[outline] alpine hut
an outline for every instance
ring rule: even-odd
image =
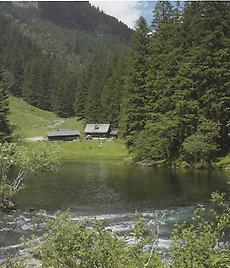
[[[57,141],[61,140],[66,141],[71,141],[80,139],[80,131],[78,130],[62,129],[59,130],[50,132],[49,132],[47,136],[48,136],[48,140],[53,141]]]
[[[85,128],[84,133],[86,137],[97,138],[105,138],[109,137],[110,130],[110,124],[87,124]]]

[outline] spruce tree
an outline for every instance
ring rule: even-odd
[[[149,44],[149,28],[146,21],[143,17],[141,17],[137,22],[131,48],[131,51],[129,61],[128,72],[125,83],[125,95],[122,107],[121,124],[120,122],[121,133],[126,139],[127,143],[129,147],[133,145],[136,135],[144,129],[146,118],[146,103],[147,101],[146,96],[147,92],[146,85],[146,80],[148,68]]]
[[[148,63],[149,64],[146,81],[147,94],[146,99],[148,100],[145,107],[147,112],[145,128],[134,144],[137,151],[137,158],[144,155],[149,159],[156,161],[166,161],[168,165],[177,155],[179,147],[180,131],[181,126],[180,117],[175,108],[177,104],[177,100],[174,96],[176,88],[175,79],[179,68],[179,64],[181,57],[180,38],[179,40],[180,28],[180,23],[171,4],[168,2],[161,3],[161,2],[156,5],[154,12],[155,16],[154,18],[157,23],[154,27],[150,41]],[[141,146],[141,140],[143,140],[143,146]],[[149,145],[152,149],[147,149]]]
[[[81,118],[84,118],[85,116],[85,109],[88,91],[88,88],[91,75],[91,66],[82,71],[81,76],[78,78],[76,86],[75,100],[74,107],[75,115]]]
[[[9,140],[10,132],[10,130],[8,118],[9,111],[8,100],[8,89],[7,84],[4,78],[4,73],[1,69],[0,71],[0,142],[4,141]]]
[[[152,25],[151,25],[154,30],[154,31],[158,31],[160,27],[163,23],[167,23],[167,22],[171,21],[175,14],[174,8],[170,2],[170,1],[158,1],[153,12],[153,18]],[[177,12],[178,10],[178,2],[177,4]]]
[[[184,19],[182,28],[184,39],[183,43],[188,47],[185,54],[186,64],[188,70],[186,76],[190,81],[189,87],[193,97],[198,101],[199,109],[199,115],[220,124],[220,139],[219,137],[220,148],[224,151],[229,147],[229,139],[227,135],[229,130],[227,125],[230,117],[230,97],[229,93],[230,69],[230,53],[229,49],[230,39],[230,3],[226,2],[212,1],[214,2],[207,1],[209,2],[192,2],[186,6]]]

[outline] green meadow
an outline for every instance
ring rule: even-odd
[[[78,129],[82,132],[84,128],[84,122],[75,117],[65,119],[57,117],[54,113],[37,108],[25,102],[24,100],[10,96],[9,100],[10,108],[10,114],[9,118],[13,131],[12,135],[14,140],[19,141],[17,140],[23,141],[24,138],[28,138],[40,136],[46,136],[47,132],[61,128]],[[62,152],[61,156],[63,161],[80,161],[89,159],[94,160],[101,159],[121,161],[128,159],[129,155],[126,147],[123,141],[119,140],[93,140],[89,141],[81,140],[82,141],[64,142],[52,142],[52,144],[56,144],[60,147]],[[33,142],[32,146],[39,146],[40,142]],[[51,145],[51,142],[47,142],[47,146]]]
[[[87,141],[83,140],[85,141],[69,142],[62,142],[61,148],[63,149],[63,160],[68,161],[72,161],[77,159],[80,160],[85,160],[89,159],[94,160],[98,159],[109,160],[116,160],[116,161],[120,160],[122,161],[128,159],[129,156],[126,147],[122,141],[118,140],[97,140]]]
[[[60,128],[69,128],[78,129],[82,131],[84,126],[83,122],[78,120],[76,117],[64,119],[56,116],[54,113],[37,108],[27,103],[22,99],[11,96],[9,98],[10,113],[9,117],[10,121],[13,131],[13,137],[18,138],[22,138],[38,136],[46,136],[48,132]]]

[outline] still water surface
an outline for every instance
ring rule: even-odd
[[[102,160],[102,161],[71,163],[65,163],[60,169],[58,174],[39,177],[27,178],[25,181],[26,187],[17,195],[16,199],[19,209],[17,212],[9,215],[4,214],[0,214],[0,260],[16,252],[20,249],[19,242],[19,237],[23,235],[31,232],[33,226],[32,222],[36,212],[43,208],[48,215],[52,215],[57,210],[65,210],[69,208],[72,210],[75,220],[84,219],[89,221],[94,218],[105,219],[110,229],[122,236],[125,232],[129,232],[132,228],[135,212],[142,213],[148,226],[154,228],[157,222],[160,227],[159,248],[162,252],[166,252],[170,244],[169,235],[175,223],[191,218],[192,211],[197,203],[207,203],[212,192],[217,190],[229,194],[229,174],[219,171],[177,170],[159,169],[155,169],[147,167],[132,167],[117,164],[119,163]],[[31,212],[32,209],[36,210]]]

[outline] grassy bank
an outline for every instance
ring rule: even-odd
[[[60,144],[62,149],[63,149],[62,154],[62,158],[64,161],[85,160],[95,160],[99,159],[110,160],[120,160],[122,161],[127,159],[128,157],[128,152],[123,142],[118,140],[105,140],[101,141],[97,140],[96,140],[91,141],[68,142],[66,142],[58,143]]]
[[[99,160],[114,161],[117,163],[121,163],[129,159],[128,151],[123,141],[119,140],[105,140],[101,141],[99,140],[95,140],[87,141],[83,140],[81,141],[59,142],[39,141],[41,142],[32,142],[22,143],[33,148],[36,147],[42,147],[43,149],[44,144],[51,150],[53,150],[53,147],[59,147],[60,151],[60,158],[61,162],[71,162],[78,161],[76,162],[87,161],[95,161]]]

